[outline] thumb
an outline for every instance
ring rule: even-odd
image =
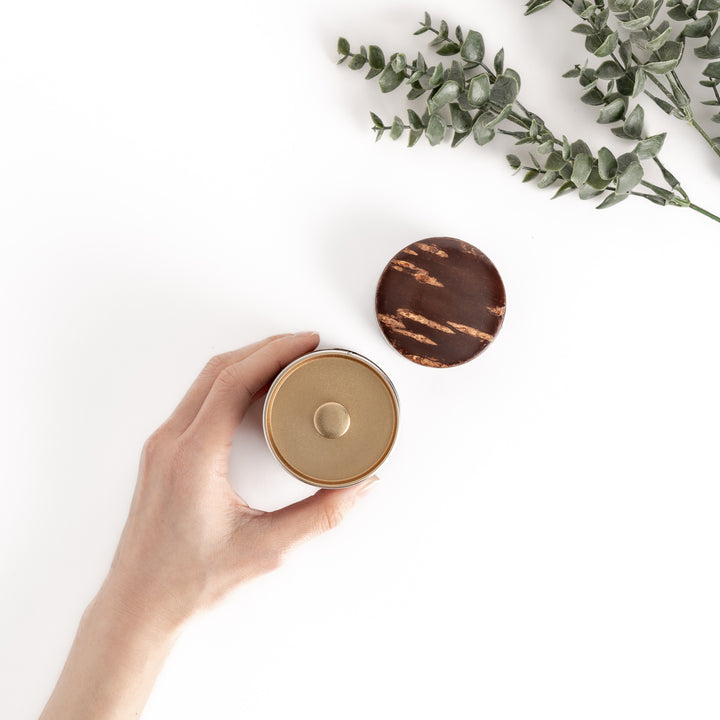
[[[268,514],[267,518],[270,522],[270,532],[276,549],[281,552],[299,543],[325,533],[338,525],[362,495],[378,480],[378,476],[373,476],[351,487],[340,489],[323,489],[303,500]]]

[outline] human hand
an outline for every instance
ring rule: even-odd
[[[375,478],[345,489],[321,490],[307,499],[270,513],[250,508],[228,483],[228,457],[234,432],[252,401],[260,396],[283,366],[316,347],[319,338],[314,332],[273,337],[211,359],[168,420],[147,440],[142,452],[138,479],[129,514],[106,582],[85,611],[67,661],[40,720],[110,720],[139,716],[183,622],[199,609],[210,606],[236,585],[274,568],[297,543],[334,527]]]
[[[273,337],[211,359],[168,420],[145,442],[134,499],[105,587],[130,613],[152,612],[157,621],[176,625],[197,609],[211,605],[234,586],[277,567],[289,550],[302,540],[333,528],[373,480],[345,489],[322,490],[303,501],[274,512],[263,512],[249,507],[228,483],[228,457],[234,432],[252,401],[262,394],[280,370],[297,357],[314,349],[319,341],[315,332]]]

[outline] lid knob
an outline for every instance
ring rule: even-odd
[[[341,404],[334,402],[328,402],[319,406],[315,412],[313,421],[315,428],[319,434],[328,439],[337,439],[344,435],[347,431],[350,425],[350,416],[346,408]]]

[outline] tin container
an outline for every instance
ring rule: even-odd
[[[399,405],[397,393],[391,381],[380,368],[362,355],[344,349],[317,350],[299,358],[284,369],[273,382],[266,397],[263,414],[263,426],[267,444],[281,465],[291,474],[306,483],[323,488],[340,488],[356,484],[374,473],[389,455],[398,433]]]

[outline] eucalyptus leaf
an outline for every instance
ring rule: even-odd
[[[462,132],[458,132],[456,131],[453,136],[451,143],[451,147],[454,148],[456,147],[464,140],[470,135],[470,131]]]
[[[632,44],[628,39],[620,44],[618,52],[621,60],[627,69],[632,58],[633,51],[632,48]]]
[[[627,117],[623,125],[623,129],[627,137],[636,139],[642,136],[644,120],[644,111],[641,105],[637,105]]]
[[[607,60],[600,65],[597,69],[598,77],[607,80],[621,77],[625,74],[625,70],[613,60]]]
[[[362,68],[366,64],[367,60],[363,55],[359,54],[355,54],[349,61],[348,66],[352,70],[358,70]]]
[[[634,161],[617,177],[615,193],[622,195],[630,192],[642,180],[644,173],[642,166],[638,161]]]
[[[555,199],[560,197],[574,190],[576,186],[570,181],[565,181],[554,194],[551,199]]]
[[[378,81],[380,88],[383,93],[391,92],[401,85],[405,78],[404,72],[396,72],[390,63],[388,63],[380,76]]]
[[[571,179],[572,182],[578,187],[582,186],[590,175],[593,163],[591,157],[583,153],[580,153],[574,158]]]
[[[519,169],[523,165],[519,157],[513,154],[507,154],[506,158],[511,168],[515,170]]]
[[[434,146],[440,143],[444,138],[446,127],[445,123],[441,116],[437,114],[431,114],[425,132],[427,138],[431,146]]]
[[[407,111],[409,123],[411,128],[415,130],[422,130],[424,127],[422,120],[418,114],[413,109],[409,108]]]
[[[450,68],[445,79],[449,80],[453,80],[458,83],[458,84],[462,92],[465,88],[465,75],[462,64],[456,60],[453,60]]]
[[[667,27],[663,32],[659,33],[656,37],[651,40],[646,41],[643,46],[647,52],[654,52],[664,45],[664,43],[668,40],[673,28]]]
[[[504,49],[501,48],[496,55],[494,59],[494,63],[493,63],[495,71],[497,75],[501,75],[503,71],[504,67]]]
[[[660,134],[651,136],[640,141],[636,146],[633,151],[640,160],[649,159],[655,157],[661,150],[665,140],[666,133],[662,133]]]
[[[598,57],[605,57],[612,54],[618,45],[618,36],[616,32],[612,32],[593,52]]]
[[[634,98],[641,94],[644,90],[646,82],[647,76],[644,69],[641,67],[639,67],[636,72],[632,93],[632,97]]]
[[[588,92],[582,95],[580,99],[583,103],[590,105],[595,106],[603,105],[605,100],[604,94],[597,89],[598,88],[593,88]]]
[[[620,21],[619,24],[627,30],[632,31],[639,30],[647,27],[652,21],[652,16],[643,16],[645,17],[634,18],[630,20],[624,21]]]
[[[680,4],[673,7],[668,10],[668,15],[671,19],[676,20],[683,22],[689,20],[687,19],[692,19],[692,16],[687,14],[686,7],[684,4]]]
[[[632,152],[622,154],[617,158],[618,166],[618,171],[621,175],[631,164],[637,162],[638,160],[637,156]]]
[[[625,200],[629,197],[629,193],[620,194],[616,192],[613,192],[606,197],[595,209],[605,209],[617,204]]]
[[[617,160],[611,151],[607,147],[602,147],[598,152],[598,172],[601,178],[606,180],[610,180],[614,178],[617,172],[618,166]]]
[[[373,125],[377,128],[383,128],[384,124],[380,117],[376,114],[374,112],[370,112],[370,115],[373,122]]]
[[[471,80],[468,88],[467,99],[470,105],[478,108],[483,106],[489,100],[491,88],[489,78],[487,74],[481,74],[476,76]]]
[[[518,84],[514,78],[500,75],[492,87],[490,93],[490,102],[497,106],[504,107],[515,102],[519,91]]]
[[[420,129],[411,129],[409,133],[408,143],[408,147],[413,147],[423,135],[424,131]]]
[[[615,122],[623,117],[626,109],[626,104],[624,100],[618,97],[603,107],[598,116],[597,122],[603,124]]]
[[[337,52],[344,57],[348,56],[351,53],[349,41],[343,37],[339,37],[337,44]]]
[[[581,200],[585,200],[590,199],[597,196],[601,193],[603,188],[599,190],[594,188],[590,184],[586,184],[578,188],[578,196]]]
[[[476,121],[473,126],[473,137],[476,143],[482,146],[490,142],[495,136],[495,131],[491,128],[486,128],[480,121]]]
[[[551,4],[554,0],[532,0],[527,3],[527,7],[524,14],[529,15],[545,8]]]
[[[429,83],[430,87],[438,86],[443,82],[444,74],[444,69],[441,61],[437,66],[433,68],[432,72],[430,74]]]
[[[709,35],[712,29],[714,24],[711,16],[706,15],[685,25],[681,33],[681,36],[696,38]]]
[[[480,33],[473,30],[469,30],[460,50],[461,57],[468,62],[477,63],[481,63],[484,57],[485,49],[484,41],[483,37]]]
[[[543,154],[548,154],[552,152],[554,148],[554,142],[552,138],[538,145],[537,149],[538,153]]]
[[[554,151],[549,154],[545,162],[545,169],[552,171],[558,171],[562,168],[566,161],[563,158],[561,152]]]
[[[710,78],[720,78],[720,62],[715,62],[709,63],[707,67],[703,71],[703,75],[704,75]]]
[[[603,178],[600,174],[598,168],[593,166],[591,172],[586,181],[586,184],[597,191],[603,191],[610,183],[612,178]]]
[[[447,104],[454,101],[459,97],[461,90],[457,82],[451,80],[445,82],[435,93],[429,102],[428,102],[431,112],[435,112]]]
[[[383,51],[377,46],[371,44],[368,48],[368,60],[371,68],[380,70],[384,69],[386,63]]]
[[[463,110],[455,103],[450,103],[451,121],[452,125],[456,133],[469,133],[472,127],[472,119],[470,113]]]
[[[655,96],[648,92],[645,93],[665,112],[669,114],[673,112],[674,106],[665,100],[656,96]]]
[[[503,74],[504,76],[509,78],[514,79],[517,84],[518,90],[519,91],[521,87],[521,79],[519,74],[512,68],[506,67]]]
[[[682,55],[683,49],[682,43],[675,41],[668,41],[657,51],[656,55],[658,59],[654,61],[647,62],[644,66],[645,71],[654,74],[666,74],[672,71],[678,64]]]
[[[403,133],[405,128],[403,122],[399,117],[395,116],[393,122],[391,126],[390,135],[391,139],[396,140],[401,137]]]
[[[559,177],[558,173],[554,171],[550,171],[545,173],[539,181],[537,185],[538,188],[543,189],[548,187],[555,183]]]
[[[449,56],[454,55],[460,52],[460,44],[453,42],[448,42],[441,47],[437,52],[440,56]]]
[[[512,111],[512,106],[513,105],[509,104],[502,109],[493,119],[486,123],[486,128],[493,128],[508,117]]]

